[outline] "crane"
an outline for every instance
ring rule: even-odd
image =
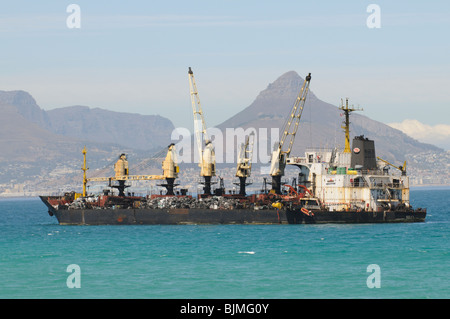
[[[281,177],[284,176],[284,172],[287,158],[290,154],[295,138],[308,92],[311,78],[311,72],[306,77],[289,116],[284,124],[282,134],[280,140],[276,149],[272,152],[270,174],[272,177],[272,191],[279,195],[281,192]]]
[[[167,184],[160,185],[166,187],[167,191],[166,195],[174,195],[173,189],[175,180],[178,176],[179,171],[179,167],[176,161],[175,143],[168,146],[168,151],[165,159],[162,164],[163,175],[129,175],[129,168],[127,158],[125,153],[120,154],[119,158],[114,165],[115,177],[98,177],[86,178],[86,172],[88,168],[86,166],[86,155],[87,151],[86,148],[83,149],[84,165],[82,169],[84,173],[83,176],[83,196],[86,196],[86,190],[87,182],[93,182],[108,181],[110,187],[117,188],[119,192],[119,196],[125,196],[125,189],[130,186],[125,185],[126,180],[166,180]],[[117,181],[119,185],[112,185],[112,181]]]
[[[376,158],[391,166],[401,171],[403,176],[406,176],[406,159],[404,162],[403,166],[397,166],[379,157]]]
[[[201,169],[200,176],[204,177],[204,193],[207,195],[211,195],[211,179],[215,174],[215,152],[214,147],[211,141],[208,137],[206,129],[206,125],[199,97],[193,72],[190,66],[188,72],[189,78],[191,102],[194,118],[194,126],[199,158],[199,166]],[[203,140],[205,141],[204,148],[203,147]]]
[[[247,136],[245,143],[242,143],[237,163],[236,175],[239,179],[239,183],[234,183],[240,186],[239,194],[245,196],[246,194],[245,187],[252,183],[246,183],[247,177],[250,177],[251,173],[252,159],[254,139],[255,135],[253,131]]]
[[[168,146],[168,150],[165,158],[162,163],[163,175],[167,183],[159,185],[165,187],[167,191],[166,195],[174,195],[174,186],[176,186],[174,183],[176,178],[178,177],[179,169],[176,154],[175,145],[176,144],[172,143]]]

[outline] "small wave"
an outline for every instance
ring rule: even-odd
[[[240,251],[237,253],[242,254],[251,254],[252,255],[256,253],[253,251]]]

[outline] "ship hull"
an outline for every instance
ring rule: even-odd
[[[249,210],[231,210],[189,209],[88,209],[82,210],[58,210],[53,213],[61,225],[172,225],[195,224],[275,224],[288,223],[286,216],[286,212],[282,211],[278,212],[271,210],[263,210],[259,211]]]
[[[344,212],[315,211],[313,216],[308,216],[299,211],[282,210],[278,212],[274,210],[229,210],[189,209],[93,209],[81,210],[57,210],[53,212],[60,225],[172,225],[195,224],[315,224],[338,223],[393,223],[416,222],[425,222],[426,211],[364,212],[349,211]]]
[[[306,213],[298,209],[267,209],[263,210],[245,209],[203,209],[199,208],[181,209],[124,208],[78,209],[68,209],[63,205],[56,209],[50,197],[41,196],[41,200],[45,203],[51,216],[55,216],[61,225],[172,225],[195,224],[315,224],[338,223],[347,224],[364,223],[391,223],[424,222],[426,217],[426,209],[386,211],[373,212],[369,211],[342,211],[312,210]]]
[[[313,211],[314,216],[309,216],[297,211],[287,211],[288,223],[293,224],[315,224],[338,223],[344,224],[371,223],[397,223],[420,222],[424,222],[426,217],[426,210],[408,210],[386,211],[373,212],[369,211],[335,211],[320,210],[316,211]]]

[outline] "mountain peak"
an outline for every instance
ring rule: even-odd
[[[223,129],[234,127],[251,128],[281,128],[292,110],[293,105],[304,82],[303,78],[293,71],[289,71],[280,76],[258,95],[251,105],[219,125],[218,128]],[[301,154],[308,147],[328,147],[341,146],[344,140],[343,131],[339,129],[342,119],[339,115],[339,109],[334,105],[325,102],[316,97],[310,89],[305,106],[306,111],[299,125],[296,139],[293,148],[293,154]],[[399,163],[406,154],[413,154],[429,150],[436,151],[436,147],[420,143],[381,123],[371,120],[363,115],[355,114],[352,118],[352,135],[365,135],[374,139],[377,145],[378,154],[389,160],[398,159]],[[399,143],[392,144],[393,136]],[[313,78],[312,87],[315,83]]]
[[[274,82],[274,83],[280,81],[284,81],[289,80],[287,81],[294,80],[299,80],[303,81],[303,80],[299,74],[296,71],[292,70],[287,72],[286,72],[277,78]]]
[[[0,91],[0,105],[4,105],[13,106],[17,111],[21,115],[32,122],[37,124],[45,128],[48,127],[49,122],[48,117],[45,111],[40,108],[37,104],[35,100],[28,92],[20,90],[15,90],[13,91]]]
[[[288,71],[277,78],[274,82],[270,83],[266,89],[260,92],[260,93],[255,100],[271,98],[275,96],[278,98],[290,98],[293,96],[297,96],[299,91],[304,82],[304,80],[297,72],[293,71]],[[311,91],[308,94],[313,95]]]
[[[16,90],[12,91],[0,91],[0,104],[16,106],[32,105],[36,105],[36,101],[34,99],[28,92],[21,90]]]

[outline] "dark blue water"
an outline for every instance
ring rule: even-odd
[[[396,298],[450,298],[449,275],[449,264],[450,189],[434,190],[415,190],[411,192],[412,206],[417,207],[428,207],[428,215],[425,223],[398,224],[322,225],[291,225],[135,226],[60,226],[54,217],[49,217],[45,206],[37,199],[0,199],[0,298]],[[72,274],[66,271],[71,264],[79,265],[80,272],[78,277],[81,288],[68,288],[66,280]],[[380,270],[376,275],[381,288],[369,288],[366,281],[372,273],[367,271],[367,266],[377,264]]]

